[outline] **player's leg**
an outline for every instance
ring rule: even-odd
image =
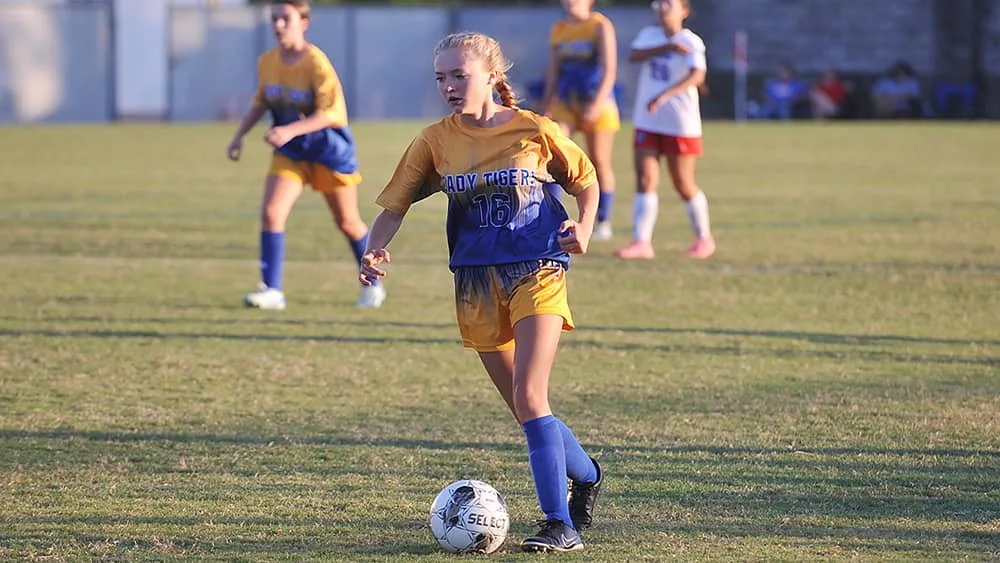
[[[576,483],[598,485],[599,473],[596,464],[585,452],[569,428],[552,413],[548,399],[549,381],[562,330],[572,330],[573,324],[567,300],[565,269],[556,263],[541,268],[505,285],[510,288],[509,309],[515,344],[513,362],[512,385],[513,405],[527,440],[530,464],[540,507],[546,516],[540,532],[522,541],[521,549],[537,551],[566,551],[582,548],[582,542],[574,525],[574,517],[566,485],[567,475]]]
[[[589,155],[596,169],[600,192],[596,223],[592,239],[600,241],[609,240],[613,237],[612,226],[612,210],[614,201],[616,184],[612,163],[612,154],[616,131],[612,130],[602,130],[585,132],[585,141]]]
[[[560,315],[546,314],[524,318],[515,325],[515,338],[513,388],[514,405],[527,440],[530,465],[539,504],[545,516],[545,521],[538,533],[521,541],[521,549],[528,551],[567,551],[582,548],[583,543],[572,523],[566,481],[568,467],[562,422],[552,414],[548,400],[548,384],[564,320]],[[582,455],[593,471],[589,457]]]
[[[559,462],[572,482],[565,500],[571,520],[563,522],[578,530],[589,527],[592,523],[594,507],[604,479],[600,464],[587,454],[570,428],[560,419],[552,414],[548,402],[548,385],[559,339],[563,330],[573,330],[573,322],[567,299],[565,271],[562,267],[545,267],[534,274],[535,284],[518,285],[511,300],[511,317],[514,322],[513,404],[529,442],[529,453],[540,504],[544,494],[554,495],[554,488],[565,490],[565,480],[552,477],[542,469],[544,477],[540,480],[536,473],[532,443],[541,444],[542,453],[540,463],[543,468],[549,466],[553,460],[545,454],[545,444],[556,441],[546,435],[545,427],[554,423],[561,438],[563,462]],[[570,543],[544,549],[566,550],[578,548]],[[549,528],[558,535],[560,528],[557,524],[554,530],[547,524],[538,538],[545,536],[544,529]],[[536,435],[533,441],[530,432],[540,432],[543,437]],[[551,522],[552,516],[546,511],[546,522]],[[562,476],[556,467],[551,475]],[[560,494],[560,503],[565,498]]]
[[[549,533],[528,539],[541,544],[527,547],[534,550],[567,550],[583,547],[578,535],[568,523],[572,521],[566,488],[566,477],[584,478],[587,470],[597,474],[596,467],[573,437],[563,440],[563,423],[555,424],[547,403],[547,381],[560,331],[573,325],[566,300],[564,270],[556,266],[539,269],[533,265],[518,264],[507,267],[462,267],[455,270],[456,312],[464,346],[475,349],[494,384],[526,434],[529,445],[529,457],[541,506],[553,523],[542,528]],[[535,344],[537,338],[524,332],[536,324],[538,312],[544,313],[541,318],[551,325],[541,348]],[[544,379],[525,379],[519,386],[517,374],[524,372],[526,364],[543,366]],[[524,322],[515,332],[514,321],[523,317],[536,319]],[[524,351],[519,351],[514,342],[525,338]],[[578,467],[581,456],[589,467]],[[535,283],[526,283],[526,276],[534,276]],[[540,381],[543,395],[537,395]],[[565,450],[576,446],[574,451]]]
[[[697,185],[695,179],[695,172],[697,157],[701,152],[700,147],[700,138],[693,146],[684,144],[689,140],[679,139],[679,150],[667,155],[667,166],[675,189],[685,203],[685,208],[696,240],[688,252],[689,257],[703,259],[710,257],[715,252],[715,242],[712,235],[707,198]]]
[[[357,263],[359,264],[367,243],[368,227],[361,217],[358,203],[357,184],[360,180],[360,174],[343,174],[332,171],[317,164],[314,168],[314,187],[321,192],[337,227],[348,241]],[[387,295],[381,283],[376,282],[371,285],[361,287],[357,304],[358,308],[379,308]]]
[[[597,176],[600,192],[600,196],[597,214],[597,220],[593,234],[593,240],[610,240],[612,236],[612,213],[616,184],[612,161],[615,136],[620,127],[620,120],[617,108],[613,101],[608,100],[606,108],[601,114],[598,120],[584,128],[584,136],[588,154],[596,168]]]
[[[633,157],[637,184],[635,198],[633,202],[633,233],[632,242],[627,246],[616,251],[615,255],[623,259],[652,259],[655,255],[652,239],[658,215],[658,188],[660,171],[661,143],[662,136],[638,130],[635,134]]]
[[[516,420],[520,424],[514,404],[513,391],[514,347],[496,351],[479,351],[478,355],[491,380]]]
[[[276,158],[266,179],[260,210],[261,221],[260,238],[260,254],[261,288],[244,296],[244,303],[247,307],[283,310],[286,306],[283,288],[283,268],[285,249],[285,229],[287,220],[292,208],[303,190],[303,180],[292,160]]]
[[[569,505],[571,517],[575,524],[578,519],[574,513],[574,497],[579,502],[590,498],[592,487],[602,481],[598,463],[587,455],[569,427],[559,420],[567,462],[566,469],[567,476],[572,480],[574,485],[570,493]],[[494,385],[510,410],[515,419],[520,423],[514,401],[514,367],[515,347],[498,351],[480,351],[479,356]],[[590,514],[579,521],[586,521],[585,527],[590,524]],[[577,506],[577,513],[581,509]]]

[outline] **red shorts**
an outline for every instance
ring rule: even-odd
[[[698,156],[702,155],[702,137],[680,137],[649,132],[637,129],[634,135],[634,149],[644,149],[667,155],[685,155]]]

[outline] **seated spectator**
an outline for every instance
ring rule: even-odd
[[[810,93],[810,99],[812,107],[812,114],[815,119],[824,119],[842,117],[848,92],[846,84],[841,81],[835,70],[829,68],[823,74]]]
[[[904,61],[900,61],[890,69],[889,74],[876,82],[872,89],[872,100],[874,111],[874,117],[882,119],[895,119],[918,118],[923,116],[923,105],[920,85],[911,66]]]
[[[767,119],[778,119],[787,120],[799,115],[797,110],[799,105],[806,100],[808,93],[808,87],[794,76],[794,72],[791,66],[787,64],[782,64],[777,77],[770,80],[765,84],[763,95],[763,103],[761,107],[759,117]]]

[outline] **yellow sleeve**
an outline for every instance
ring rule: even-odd
[[[441,190],[441,179],[435,168],[432,148],[424,132],[414,139],[404,153],[391,178],[377,198],[375,203],[388,210],[404,215],[411,205]]]
[[[326,55],[316,54],[314,66],[313,87],[314,91],[316,111],[325,114],[330,120],[333,128],[346,126],[348,122],[346,104],[342,86],[338,76]]]
[[[264,62],[264,55],[262,55],[258,58],[257,65],[257,86],[255,94],[253,98],[252,104],[254,108],[266,108],[266,102],[264,96],[264,80],[263,76],[265,63]]]
[[[548,163],[548,171],[563,188],[570,194],[576,194],[597,185],[597,177],[596,170],[592,162],[583,150],[571,139],[564,134],[557,124],[546,118],[542,118],[541,124],[541,133],[551,157]]]

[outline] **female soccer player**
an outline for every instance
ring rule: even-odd
[[[284,231],[291,209],[307,183],[323,195],[338,227],[348,240],[359,262],[365,248],[368,229],[360,216],[357,200],[357,185],[360,181],[353,137],[348,126],[346,105],[340,81],[327,56],[317,47],[307,42],[304,35],[309,26],[310,6],[308,0],[274,0],[271,4],[272,29],[279,45],[258,59],[258,90],[252,106],[243,118],[227,150],[228,157],[235,161],[240,158],[243,138],[268,110],[274,122],[264,140],[275,148],[266,179],[261,211],[260,257],[262,282],[260,288],[244,297],[245,306],[263,309],[284,309],[286,305],[282,284],[282,273],[285,249]],[[384,287],[377,285],[362,286],[357,305],[363,308],[378,308],[385,298]]]
[[[505,75],[509,67],[496,40],[480,33],[458,33],[445,37],[435,48],[434,69],[440,92],[453,114],[426,128],[412,141],[376,203],[384,208],[373,224],[360,272],[361,283],[373,283],[387,274],[379,266],[391,259],[386,247],[393,238],[411,204],[441,190],[450,201],[446,228],[450,251],[450,267],[455,276],[457,318],[464,346],[476,350],[492,381],[525,431],[538,500],[546,518],[539,533],[522,541],[522,549],[530,551],[568,551],[584,547],[577,530],[589,526],[603,476],[599,465],[586,454],[569,428],[552,414],[548,400],[548,383],[561,332],[574,327],[568,304],[565,276],[571,253],[585,253],[594,224],[598,194],[596,173],[590,160],[550,119],[515,107],[515,95]],[[573,221],[545,184],[557,182],[578,201],[578,219]],[[572,492],[567,496],[567,476],[572,480]]]
[[[695,182],[695,159],[702,154],[702,132],[698,88],[704,82],[706,73],[705,45],[702,39],[683,25],[690,12],[690,0],[659,0],[652,4],[661,25],[643,28],[631,45],[629,61],[641,63],[634,114],[634,153],[637,189],[633,212],[633,242],[615,253],[622,259],[648,259],[654,257],[652,237],[658,213],[658,187],[661,156],[665,156],[674,187],[683,200],[696,239],[687,256],[703,260],[715,252],[715,242],[711,233],[707,199]]]
[[[614,25],[604,15],[593,11],[594,0],[561,0],[566,16],[554,24],[550,35],[551,53],[542,104],[546,113],[559,123],[568,137],[578,130],[584,134],[588,154],[596,167],[600,192],[596,226],[592,239],[607,240],[612,237],[611,221],[615,187],[615,180],[612,165],[612,154],[615,135],[620,128],[619,111],[613,96],[617,67],[617,43]]]

